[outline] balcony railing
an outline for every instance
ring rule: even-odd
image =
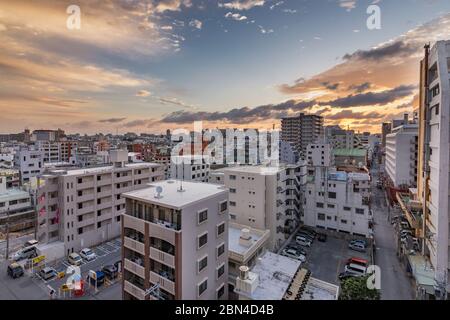
[[[140,300],[144,300],[145,298],[145,291],[137,286],[126,280],[124,282],[124,290],[135,297]]]
[[[124,261],[124,265],[125,269],[135,274],[141,278],[145,279],[145,270],[144,266],[132,261],[129,259],[125,258]]]
[[[141,254],[141,255],[145,255],[145,245],[142,243],[138,241],[131,238],[125,236],[124,239],[124,247],[125,247],[134,251]]]
[[[163,273],[159,274],[151,270],[150,275],[150,282],[154,284],[159,284],[161,288],[168,292],[172,294],[175,294],[175,282],[169,279],[165,276],[163,276]]]
[[[164,264],[173,268],[175,267],[175,257],[172,255],[168,253],[162,251],[156,248],[152,247],[150,249],[150,258]]]

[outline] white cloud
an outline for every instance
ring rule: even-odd
[[[195,19],[189,22],[189,26],[193,27],[197,29],[202,29],[202,27],[203,23],[199,20]]]
[[[267,34],[272,33],[275,31],[272,29],[266,29],[260,25],[258,26],[260,30],[260,32],[263,34]]]
[[[239,10],[248,10],[254,8],[252,7],[264,6],[265,2],[265,0],[235,0],[230,2],[224,3],[219,3],[218,6],[222,8],[232,9]]]
[[[236,13],[228,12],[225,16],[226,18],[234,20],[239,21],[247,20],[247,17],[238,13]]]
[[[141,97],[147,97],[151,95],[151,92],[146,90],[140,90],[136,95],[136,96]]]
[[[351,11],[352,9],[356,8],[356,0],[339,0],[339,6],[346,9],[347,11]]]

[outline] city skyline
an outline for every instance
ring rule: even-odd
[[[302,112],[319,114],[325,117],[325,125],[338,124],[359,131],[379,132],[381,123],[411,112],[418,106],[419,76],[418,64],[423,54],[423,44],[450,37],[450,3],[443,1],[410,1],[414,6],[392,1],[267,1],[263,0],[221,1],[168,0],[164,1],[111,1],[93,2],[78,1],[81,11],[81,30],[67,30],[66,25],[68,1],[43,1],[38,5],[23,1],[0,1],[0,69],[3,74],[0,91],[1,131],[5,133],[22,131],[26,127],[33,129],[61,127],[69,133],[119,132],[158,133],[181,127],[191,129],[193,120],[203,120],[206,127],[229,127],[280,128],[280,118]],[[382,30],[368,30],[366,26],[367,8],[372,2],[380,6],[382,15]]]

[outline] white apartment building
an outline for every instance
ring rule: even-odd
[[[0,176],[0,230],[4,231],[5,224],[8,223],[10,232],[19,231],[33,226],[34,218],[35,213],[30,194],[28,192],[14,188],[13,189],[7,188],[6,179]]]
[[[407,124],[392,129],[392,132],[386,136],[385,161],[385,171],[390,178],[395,187],[399,187],[403,186],[410,187],[415,187],[417,184],[417,172],[418,150],[418,124]]]
[[[127,151],[111,151],[111,158],[114,164],[109,166],[81,169],[55,169],[45,173],[39,183],[38,198],[38,240],[42,243],[60,241],[64,242],[65,250],[67,254],[78,251],[86,247],[94,246],[100,243],[119,236],[121,231],[120,225],[121,215],[125,209],[125,200],[120,194],[143,188],[149,183],[163,179],[163,172],[160,165],[149,163],[130,164],[126,163],[127,157]]]
[[[306,159],[309,166],[327,167],[331,165],[332,161],[332,146],[328,143],[314,143],[316,144],[311,144],[307,146]]]
[[[280,140],[280,146],[279,150],[280,160],[281,163],[290,164],[295,164],[299,161],[300,157],[298,152],[294,149],[294,144],[290,142]]]
[[[208,182],[210,169],[210,165],[207,157],[203,156],[185,155],[187,156],[179,156],[171,157],[170,170],[170,175],[171,179],[175,179],[189,181]]]
[[[198,182],[183,182],[176,180],[167,180],[152,184],[149,188],[124,194],[126,201],[126,212],[123,216],[122,228],[123,282],[123,299],[128,300],[160,299],[171,300],[227,300],[228,293],[228,190],[222,186]],[[150,288],[155,289],[146,294]]]
[[[299,224],[302,214],[303,193],[306,180],[306,164],[301,164],[276,167],[262,166],[251,166],[233,167],[222,169],[224,173],[224,185],[230,190],[229,202],[230,221],[243,225],[262,230],[270,230],[269,249],[278,250]]]
[[[450,292],[450,278],[449,274],[450,262],[450,237],[449,233],[450,215],[450,201],[449,188],[450,166],[449,162],[450,156],[449,148],[450,126],[449,118],[450,114],[450,41],[439,41],[433,45],[431,49],[426,48],[426,53],[422,63],[421,86],[421,106],[419,112],[419,157],[418,184],[419,198],[422,202],[424,214],[425,253],[429,258],[433,267],[435,275],[437,294],[440,298],[445,297],[445,291]]]
[[[42,151],[44,163],[59,163],[64,162],[68,163],[74,154],[77,147],[77,142],[61,141],[53,141],[37,140],[35,144],[36,149]]]
[[[18,170],[14,169],[4,169],[0,168],[0,180],[4,183],[6,183],[6,189],[16,188],[20,186],[20,174]]]
[[[325,136],[326,142],[332,146],[332,148],[343,148],[347,149],[354,148],[358,144],[355,138],[355,134],[354,130],[345,130],[338,126],[329,126],[325,128]]]
[[[317,167],[313,176],[309,176],[305,194],[306,202],[304,213],[304,224],[310,226],[345,233],[361,236],[368,238],[372,236],[372,214],[369,206],[370,200],[370,178],[369,174],[353,172],[334,171],[333,169]]]
[[[13,168],[14,164],[14,154],[10,153],[0,153],[0,169],[9,169]]]
[[[23,149],[16,152],[14,160],[15,167],[19,170],[21,177],[21,183],[23,184],[29,182],[31,177],[37,177],[41,175],[44,169],[43,153],[39,150],[33,150]]]

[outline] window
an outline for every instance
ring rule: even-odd
[[[342,225],[343,224],[347,224],[347,220],[341,220]]]
[[[236,180],[236,176],[235,175],[231,175],[229,176],[230,180]]]
[[[335,205],[333,204],[327,204],[327,207],[330,208],[335,208]]]
[[[435,86],[430,90],[431,94],[432,99],[433,98],[440,94],[440,89],[439,84]]]
[[[200,297],[207,289],[207,279],[205,279],[202,283],[198,284],[198,296]]]
[[[343,209],[345,211],[351,211],[351,208],[349,207],[344,206]]]
[[[217,236],[221,236],[225,231],[225,222],[222,223],[217,226]]]
[[[325,221],[325,214],[321,213],[319,213],[318,216],[318,220]]]
[[[230,201],[230,206],[235,207],[236,206],[236,202],[232,201]]]
[[[225,251],[225,244],[223,243],[217,247],[217,258],[221,257],[222,255]]]
[[[450,72],[450,57],[447,58],[447,64],[449,74]]]
[[[78,183],[81,184],[82,182],[82,178],[78,178]]]
[[[225,292],[225,286],[223,283],[220,288],[217,291],[217,298],[218,300],[221,299],[222,295],[223,296]]]
[[[225,264],[220,265],[217,269],[217,279],[218,279],[224,274],[225,270]]]
[[[198,237],[198,249],[199,249],[206,245],[206,244],[208,240],[208,235],[209,234],[205,233],[199,236]]]
[[[202,210],[204,211],[199,211],[197,214],[198,224],[200,224],[206,221],[208,217],[208,211],[206,210]]]
[[[78,233],[80,236],[83,232],[83,228],[78,228]]]
[[[323,208],[324,206],[324,204],[322,203],[316,203],[316,207],[319,208]]]
[[[328,192],[328,198],[335,199],[336,199],[336,192]]]
[[[232,188],[230,188],[230,193],[235,194],[236,193],[236,189]]]
[[[219,211],[220,213],[224,213],[227,209],[228,208],[228,204],[227,201],[224,201],[220,203],[219,206]]]
[[[206,256],[204,257],[198,261],[197,260],[198,267],[198,271],[199,273],[207,267],[208,261],[208,257]]]
[[[364,214],[364,209],[356,208],[355,211],[356,214]]]

